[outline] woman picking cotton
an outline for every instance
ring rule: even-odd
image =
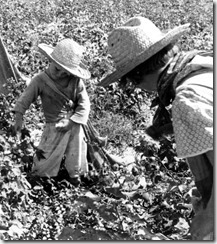
[[[178,157],[187,159],[191,170],[195,178],[195,183],[201,195],[201,199],[202,209],[193,218],[190,230],[193,240],[202,240],[206,235],[212,233],[214,228],[213,168],[214,159],[213,144],[213,61],[212,54],[196,50],[186,52],[180,51],[178,47],[175,43],[181,36],[189,30],[189,24],[182,25],[164,33],[152,23],[149,19],[142,17],[133,17],[127,21],[124,25],[113,30],[108,37],[108,49],[113,59],[117,69],[112,73],[106,76],[98,85],[105,87],[118,80],[122,85],[126,86],[130,83],[139,88],[149,91],[153,91],[157,92],[158,96],[156,100],[158,103],[158,108],[154,117],[153,125],[148,132],[155,138],[159,137],[159,128],[166,128],[165,123],[171,124],[175,138]]]
[[[86,157],[87,153],[87,147],[84,135],[83,127],[87,122],[90,110],[90,102],[83,80],[90,78],[90,74],[83,63],[82,64],[84,48],[71,39],[63,39],[54,47],[44,44],[39,44],[39,51],[49,59],[49,65],[46,70],[38,74],[33,78],[28,86],[17,102],[14,109],[16,115],[15,120],[14,128],[16,132],[21,130],[23,122],[23,116],[30,105],[40,96],[42,102],[42,106],[46,123],[38,149],[43,152],[43,157],[34,156],[34,162],[32,170],[32,174],[42,177],[56,177],[59,171],[62,159],[65,158],[65,167],[70,177],[70,182],[75,185],[80,184],[80,176],[86,174],[88,170],[88,166]]]

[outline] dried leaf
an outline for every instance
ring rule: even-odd
[[[95,201],[98,201],[102,198],[100,197],[97,195],[96,195],[89,191],[87,191],[84,195],[84,196],[89,198]]]

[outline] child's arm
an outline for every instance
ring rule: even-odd
[[[77,98],[75,110],[73,114],[70,118],[73,122],[80,124],[86,124],[89,116],[90,110],[90,102],[89,97],[86,90],[84,83],[81,79],[78,84],[77,91]]]
[[[13,108],[13,112],[15,112],[15,118],[14,129],[15,133],[21,130],[23,121],[23,116],[28,108],[29,108],[30,104],[34,102],[37,98],[41,89],[40,85],[40,81],[37,76],[34,78],[33,78],[29,85],[25,90],[21,96],[17,101],[15,107]]]

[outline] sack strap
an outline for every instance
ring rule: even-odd
[[[51,88],[57,93],[63,97],[67,102],[68,102],[72,101],[64,94],[58,89],[54,82],[49,76],[48,74],[44,72],[45,73],[43,73],[45,77],[46,75],[46,79],[45,80],[47,85]]]

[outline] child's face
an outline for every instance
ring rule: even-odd
[[[51,77],[55,80],[63,79],[71,75],[72,74],[61,67],[61,66],[52,61],[49,66],[48,68],[50,72]]]

